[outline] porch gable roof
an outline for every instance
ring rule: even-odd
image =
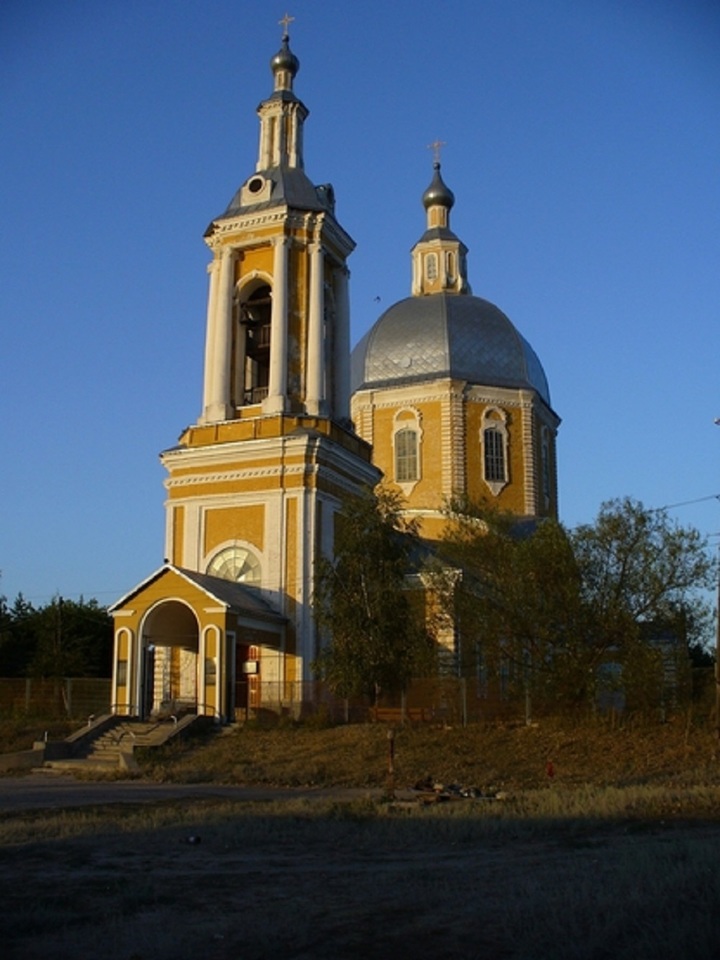
[[[234,613],[270,621],[280,626],[287,622],[287,618],[278,613],[255,589],[244,584],[231,581],[179,567],[168,563],[152,573],[127,593],[107,608],[109,613],[119,610],[151,584],[169,574],[174,574],[190,582],[214,602]]]

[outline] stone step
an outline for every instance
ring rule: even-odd
[[[42,769],[50,773],[84,769],[107,770],[116,770],[120,767],[131,770],[138,768],[132,755],[135,747],[152,747],[162,745],[179,730],[193,722],[196,718],[188,714],[176,723],[160,722],[155,721],[145,723],[121,721],[107,729],[94,739],[81,745],[80,741],[75,745],[79,755],[71,758],[46,761]]]

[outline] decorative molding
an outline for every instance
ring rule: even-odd
[[[210,474],[195,474],[175,479],[168,477],[164,483],[167,490],[181,487],[213,483],[220,483],[235,482],[250,479],[265,478],[283,475],[300,475],[314,472],[314,464],[302,464],[291,466],[281,464],[271,467],[222,472],[218,472]]]

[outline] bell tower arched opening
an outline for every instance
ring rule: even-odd
[[[236,346],[235,351],[235,404],[237,407],[261,403],[268,394],[270,363],[270,342],[272,299],[271,287],[264,282],[249,291],[247,288],[238,294],[236,309],[237,321],[235,325]]]

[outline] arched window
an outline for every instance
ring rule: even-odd
[[[270,331],[271,319],[271,289],[266,283],[254,288],[250,295],[241,297],[237,304],[237,319],[236,336],[238,340],[236,351],[236,403],[239,406],[259,403],[267,396],[269,377]]]
[[[421,415],[419,411],[413,407],[405,407],[396,411],[393,420],[393,432],[392,437],[394,464],[394,481],[401,486],[406,496],[410,494],[414,485],[422,478],[422,438]]]
[[[238,544],[225,547],[213,556],[207,566],[207,573],[219,578],[252,585],[259,585],[261,580],[261,567],[259,559],[251,550],[244,546]]]
[[[395,433],[395,480],[399,483],[413,482],[419,480],[418,445],[418,434],[415,429],[404,428]]]
[[[438,276],[438,265],[436,253],[427,254],[426,261],[426,275],[428,280],[432,282],[436,280]]]
[[[449,282],[454,282],[455,278],[455,256],[452,251],[448,251],[446,255],[446,271]]]
[[[483,479],[496,497],[508,481],[508,436],[505,413],[497,408],[490,408],[484,412],[481,434],[483,461]]]

